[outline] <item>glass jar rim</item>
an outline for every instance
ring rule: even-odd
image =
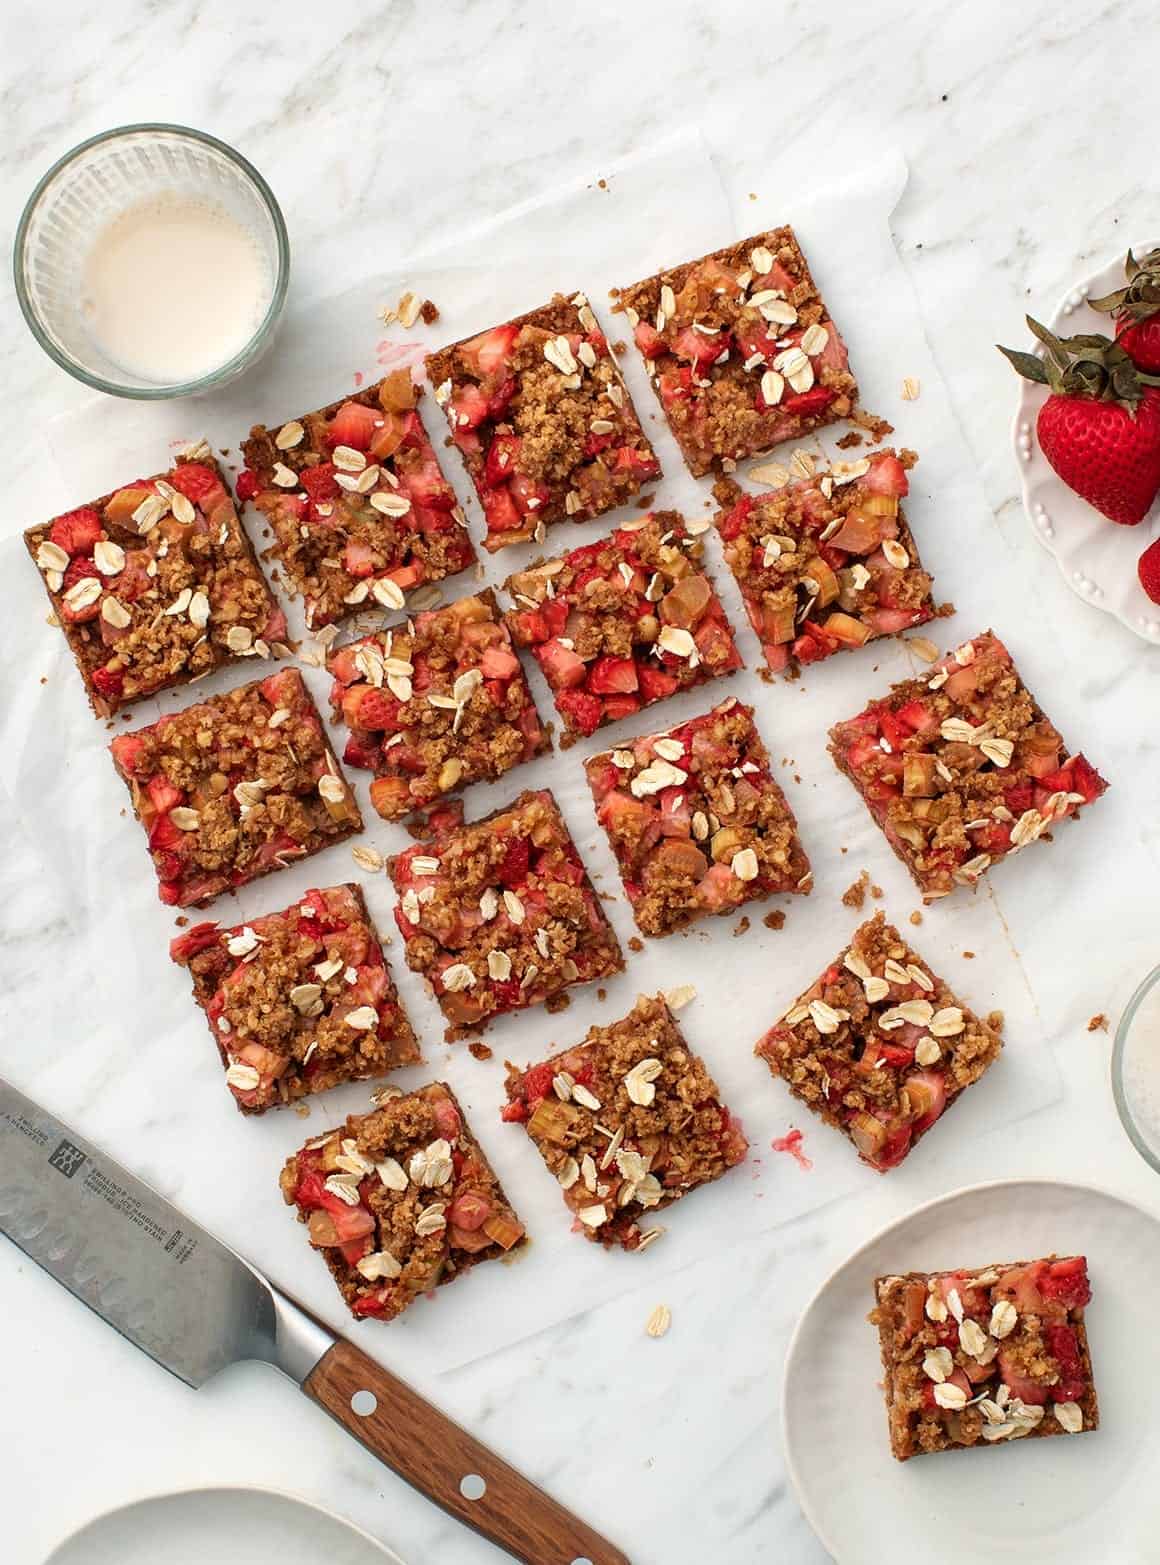
[[[1124,1080],[1124,1061],[1128,1037],[1143,1001],[1160,980],[1160,965],[1151,971],[1136,988],[1124,1009],[1116,1028],[1111,1059],[1111,1079],[1114,1103],[1123,1128],[1136,1151],[1156,1172],[1160,1173],[1160,1155],[1150,1147],[1140,1130],[1128,1102],[1128,1095]]]

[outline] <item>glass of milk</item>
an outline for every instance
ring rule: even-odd
[[[1136,1150],[1160,1173],[1160,970],[1159,966],[1144,979],[1126,1006],[1117,1028],[1112,1056],[1112,1080],[1114,1099],[1122,1123]]]
[[[22,311],[38,342],[59,365],[90,386],[113,395],[146,399],[179,398],[231,380],[252,364],[271,341],[281,313],[288,283],[289,247],[284,221],[274,196],[258,171],[230,147],[201,131],[151,123],[111,130],[84,142],[55,164],[40,181],[24,209],[15,242],[15,280]]]

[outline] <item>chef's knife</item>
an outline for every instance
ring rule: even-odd
[[[119,1332],[190,1386],[199,1388],[227,1364],[246,1359],[264,1360],[284,1372],[372,1453],[445,1510],[528,1565],[627,1565],[627,1557],[351,1343],[336,1336],[237,1255],[124,1169],[0,1078],[0,1231]]]

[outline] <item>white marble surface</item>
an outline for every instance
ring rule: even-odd
[[[1043,696],[1116,785],[1082,828],[1004,877],[999,903],[1034,989],[1038,1026],[1065,1075],[1065,1098],[1017,1126],[956,1146],[953,1134],[931,1139],[918,1167],[861,1192],[683,1272],[664,1284],[675,1325],[660,1344],[643,1338],[652,1290],[623,1298],[420,1388],[613,1536],[642,1565],[823,1560],[785,1484],[776,1431],[780,1365],[789,1331],[816,1285],[868,1232],[926,1197],[984,1178],[1037,1173],[1089,1178],[1160,1210],[1160,1189],[1118,1130],[1107,1081],[1108,1036],[1085,1029],[1092,1013],[1115,1014],[1157,954],[1156,652],[1075,599],[1031,537],[1018,501],[1008,429],[1014,387],[991,343],[1018,340],[1023,310],[1049,307],[1075,275],[1158,226],[1151,143],[1139,130],[1155,107],[1143,3],[873,7],[663,3],[575,8],[551,3],[330,4],[324,17],[209,1],[198,4],[10,7],[3,72],[8,133],[0,150],[4,243],[35,173],[79,138],[114,123],[163,117],[201,125],[242,146],[277,188],[292,228],[299,286],[320,294],[416,251],[436,248],[485,215],[654,140],[677,121],[699,123],[734,200],[770,195],[764,172],[796,147],[805,183],[810,155],[885,137],[908,157],[912,177],[894,224],[926,328],[995,516],[964,541],[961,582],[944,572],[942,590],[974,599],[987,574],[1016,580],[1027,604]],[[235,1370],[196,1397],[155,1370],[9,1247],[0,1245],[0,1311],[9,1343],[0,1434],[5,1560],[37,1565],[61,1535],[107,1505],[158,1489],[221,1481],[276,1484],[335,1507],[388,1540],[409,1560],[486,1565],[496,1551],[453,1527],[260,1369]],[[61,968],[63,925],[33,859],[4,844],[0,1065],[53,1100],[54,1042],[41,997],[83,1025],[85,997]],[[25,337],[5,282],[6,532],[75,500],[45,453],[44,423],[82,397]],[[358,218],[397,220],[395,249],[369,259],[352,238]],[[191,1165],[204,1153],[204,1136],[178,1113],[165,1121],[178,1156]],[[868,867],[887,878],[890,858],[880,844]]]

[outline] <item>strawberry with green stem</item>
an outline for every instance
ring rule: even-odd
[[[1160,248],[1156,248],[1138,262],[1129,249],[1125,262],[1126,286],[1105,296],[1087,301],[1093,310],[1114,316],[1117,341],[1141,371],[1160,375]]]
[[[1029,316],[1026,323],[1047,350],[1044,357],[999,347],[1021,376],[1051,388],[1037,418],[1037,435],[1044,457],[1066,485],[1111,520],[1122,525],[1136,525],[1146,516],[1160,488],[1160,391],[1160,376],[1139,371],[1123,346],[1101,335],[1079,335],[1061,340]]]

